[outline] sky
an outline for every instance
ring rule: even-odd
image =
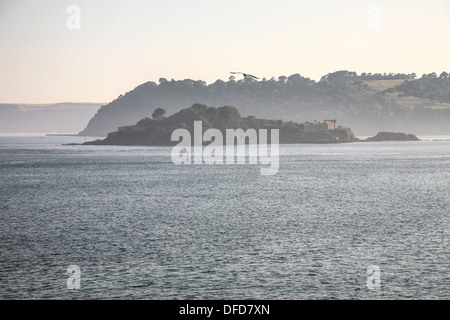
[[[420,76],[424,73],[450,71],[450,0],[304,0],[126,0],[0,0],[0,103],[22,103],[93,102],[106,103],[148,81],[158,82],[160,78],[180,80],[186,79],[201,80],[212,83],[219,79],[227,81],[231,71],[243,71],[267,79],[298,74],[316,80],[328,73],[340,70],[378,73],[415,73]]]

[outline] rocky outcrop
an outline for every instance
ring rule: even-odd
[[[420,141],[420,139],[416,136],[412,134],[401,133],[397,132],[381,132],[376,135],[376,136],[366,139],[366,141],[371,142],[392,141]]]

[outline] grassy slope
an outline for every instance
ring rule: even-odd
[[[398,85],[402,84],[405,80],[372,80],[370,81],[363,81],[363,83],[367,84],[370,88],[370,90],[374,93],[383,91],[390,88],[393,88]]]
[[[431,101],[427,99],[409,96],[405,97],[399,97],[400,92],[396,92],[389,95],[388,96],[392,97],[395,101],[397,103],[407,108],[413,108],[417,106],[420,106],[433,109],[443,109],[450,108],[450,103],[442,103],[434,101]],[[370,81],[362,81],[369,86],[371,93],[375,94],[396,86],[401,84],[406,80],[374,80]]]

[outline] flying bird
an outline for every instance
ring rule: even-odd
[[[241,74],[245,77],[249,76],[250,77],[257,79],[259,79],[259,78],[250,74],[239,72],[229,72],[232,74]]]

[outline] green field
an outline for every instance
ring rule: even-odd
[[[383,91],[390,88],[393,88],[398,85],[402,84],[402,83],[407,80],[399,79],[401,80],[379,80],[363,81],[363,83],[367,84],[370,88],[370,90],[374,93]]]
[[[400,97],[400,92],[395,92],[387,95],[396,101],[396,103],[403,106],[407,108],[422,107],[433,109],[445,109],[450,108],[450,103],[443,103],[436,101],[431,101],[428,99],[416,97],[409,96],[405,97]],[[369,90],[373,93],[381,92],[390,88],[394,88],[399,85],[406,81],[413,81],[411,80],[403,80],[382,80],[362,81],[369,86]]]

